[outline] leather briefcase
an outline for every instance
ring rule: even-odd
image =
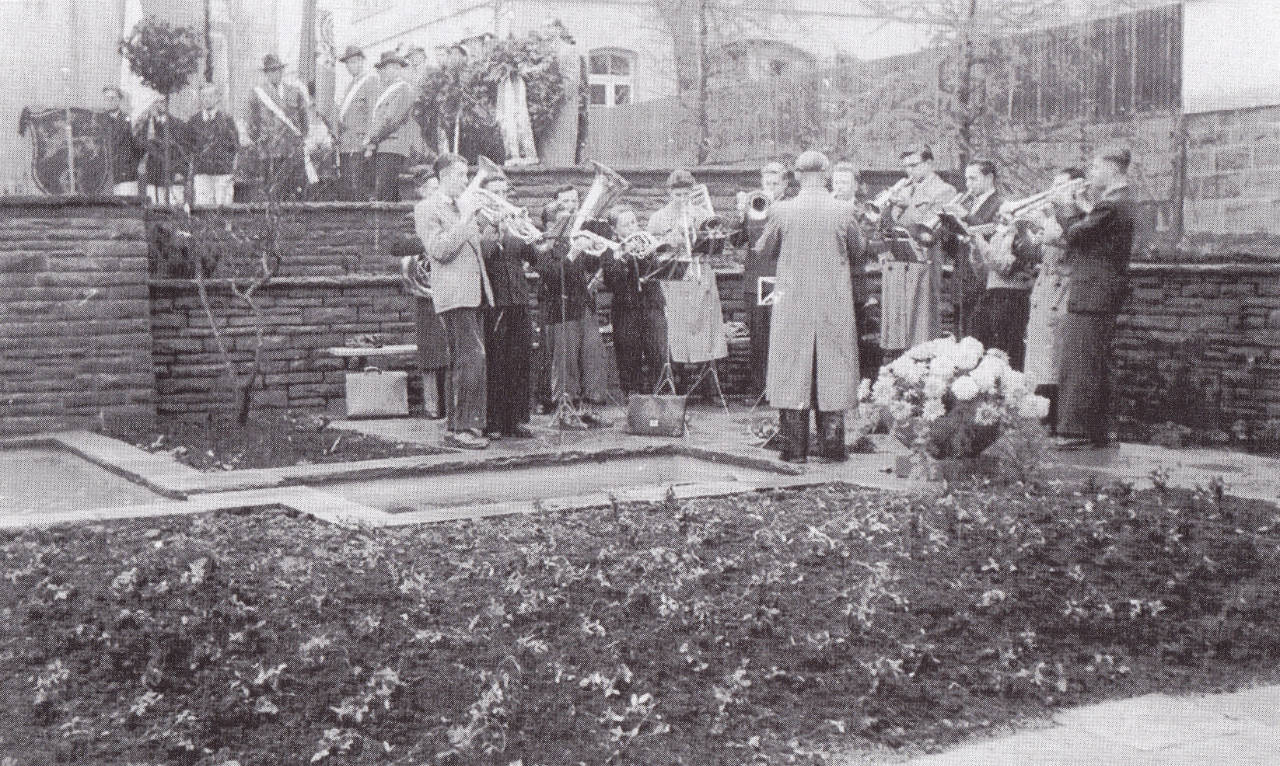
[[[404,371],[383,371],[375,367],[366,367],[363,372],[351,372],[346,374],[346,409],[348,418],[362,418],[407,416],[409,411],[407,392],[408,373]]]
[[[627,416],[627,432],[636,435],[683,437],[685,430],[686,396],[651,394],[653,395],[631,394],[628,399]]]

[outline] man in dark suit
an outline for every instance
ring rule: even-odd
[[[201,109],[188,123],[193,148],[192,171],[193,175],[194,205],[231,205],[234,191],[232,177],[236,156],[239,146],[239,135],[233,119],[219,108],[221,93],[219,85],[207,83],[200,88]]]
[[[530,366],[532,346],[532,327],[529,312],[529,287],[524,266],[536,257],[532,246],[513,234],[507,225],[485,222],[481,232],[481,251],[493,291],[492,305],[486,309],[484,321],[487,376],[487,425],[490,438],[509,437],[527,438],[532,435],[525,425],[530,420]],[[509,201],[510,182],[504,174],[492,174],[485,179],[481,187]]]
[[[267,54],[263,61],[264,83],[253,88],[249,109],[249,132],[257,147],[260,187],[257,192],[257,197],[285,200],[294,200],[300,197],[307,183],[305,151],[305,139],[308,130],[307,99],[300,89],[283,81],[284,64],[275,54]]]
[[[996,187],[997,169],[993,162],[986,160],[974,160],[965,169],[966,192],[963,198],[945,206],[944,210],[955,216],[968,227],[988,227],[997,221],[1002,198]],[[956,264],[953,280],[959,300],[956,312],[957,335],[961,336],[974,335],[976,330],[975,315],[985,288],[986,274],[971,262],[977,242],[948,237],[945,241],[945,248]],[[990,231],[984,233],[984,241],[991,241]]]
[[[106,107],[99,117],[98,125],[107,157],[107,163],[110,170],[110,182],[112,194],[119,196],[137,196],[138,167],[143,151],[134,137],[130,116],[123,107],[123,92],[119,87],[112,85],[103,89]]]
[[[189,168],[191,146],[188,126],[184,121],[170,114],[168,110],[168,96],[160,95],[143,117],[136,130],[135,138],[146,150],[145,168],[146,194],[151,203],[159,205],[181,205],[184,198],[184,184]]]
[[[1088,173],[1089,189],[1098,196],[1096,204],[1081,196],[1075,203],[1086,215],[1068,227],[1063,235],[1067,246],[1065,258],[1071,269],[1067,316],[1063,326],[1063,355],[1059,394],[1058,431],[1067,439],[1058,445],[1063,448],[1107,447],[1110,404],[1110,344],[1118,314],[1128,293],[1128,269],[1135,229],[1135,207],[1126,177],[1132,156],[1126,148],[1103,151],[1093,160]]]

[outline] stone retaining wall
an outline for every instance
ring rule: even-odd
[[[146,230],[140,207],[111,199],[89,198],[0,198],[0,434],[86,426],[111,420],[149,421],[155,415],[155,383],[151,362],[151,338]]]

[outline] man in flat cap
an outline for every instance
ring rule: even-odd
[[[344,195],[349,200],[369,200],[373,192],[372,164],[366,160],[364,152],[374,105],[381,90],[381,85],[377,74],[367,66],[366,56],[359,47],[352,45],[347,47],[340,60],[346,67],[352,79],[338,106],[337,119],[340,147],[340,172]]]
[[[385,51],[376,65],[381,83],[381,90],[373,106],[369,131],[364,144],[364,155],[367,160],[372,160],[374,169],[374,199],[381,201],[400,201],[399,178],[413,141],[413,133],[417,127],[410,119],[416,96],[415,90],[406,78],[407,62],[394,51]]]
[[[765,394],[771,405],[779,410],[782,460],[804,463],[808,455],[810,409],[817,411],[820,456],[829,461],[845,461],[844,411],[855,406],[859,381],[859,363],[854,306],[862,304],[864,242],[849,202],[835,199],[825,189],[829,164],[824,154],[809,149],[798,157],[795,172],[801,189],[795,198],[774,203],[757,246],[758,255],[777,259]]]
[[[299,198],[306,184],[304,141],[308,129],[306,98],[300,89],[283,81],[284,64],[275,54],[267,54],[263,60],[264,83],[254,88],[250,106],[249,131],[257,150],[260,184],[257,194],[260,198],[291,200]]]

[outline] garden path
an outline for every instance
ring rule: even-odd
[[[1058,713],[1049,724],[964,745],[942,753],[908,759],[858,753],[834,761],[840,766],[860,766],[864,764],[904,763],[909,766],[1190,766],[1225,762],[1238,766],[1270,766],[1280,761],[1280,686],[1262,686],[1233,693],[1173,697],[1156,694],[1069,709]]]

